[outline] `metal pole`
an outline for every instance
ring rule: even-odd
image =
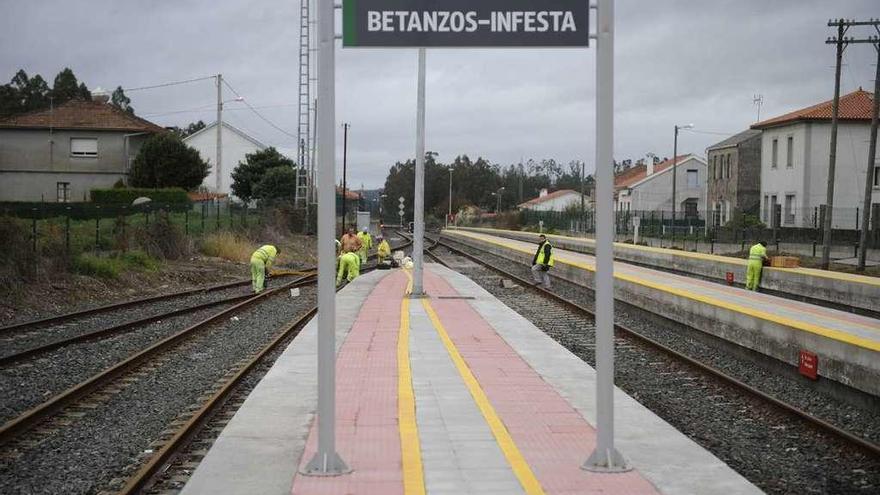
[[[318,394],[318,444],[316,454],[303,469],[303,474],[323,476],[340,474],[350,472],[349,468],[337,453],[335,447],[335,251],[334,245],[336,216],[335,199],[335,63],[334,2],[327,0],[317,2],[317,55],[318,97],[321,113],[317,130],[318,208],[318,366],[317,374]]]
[[[595,277],[596,339],[596,375],[597,441],[595,449],[583,465],[583,469],[591,471],[618,472],[631,469],[625,459],[614,447],[614,434],[613,399],[614,381],[613,288],[613,195],[613,89],[614,59],[613,36],[614,29],[613,0],[598,0],[597,32],[596,85],[597,90],[596,107],[596,198],[596,273]]]
[[[452,175],[453,169],[450,164],[449,171],[449,205],[448,212],[446,220],[446,227],[448,228],[449,224],[449,220],[451,216],[452,204]]]
[[[679,127],[675,124],[674,139],[674,147],[672,161],[672,235],[671,246],[674,246],[675,238],[676,202],[676,194],[677,172],[676,166],[677,164],[677,140],[679,129]]]
[[[342,233],[345,233],[346,222],[347,180],[347,137],[349,125],[348,123],[343,123],[344,135],[343,160],[343,171],[342,194]]]
[[[414,212],[413,257],[414,266],[412,296],[419,297],[424,296],[423,285],[423,267],[424,207],[424,178],[425,156],[425,74],[426,54],[424,48],[418,48],[417,120],[415,180],[414,189]]]
[[[836,49],[835,86],[832,107],[832,117],[829,160],[826,193],[826,211],[823,228],[824,229],[821,268],[826,270],[829,268],[832,237],[832,223],[834,186],[835,176],[839,104],[841,69],[842,57],[845,45],[844,35],[846,31],[845,25],[841,22],[838,26],[838,35]]]
[[[222,109],[223,105],[222,100],[222,74],[218,74],[216,77],[217,95],[217,112],[216,143],[216,192],[222,192],[222,158]]]
[[[880,111],[880,70],[880,42],[874,44],[878,56],[877,61],[873,102],[873,109],[870,136],[867,169],[866,174],[865,185],[859,242],[858,271],[864,271],[866,262],[867,241],[871,211],[871,205],[873,180],[876,156],[876,147],[878,131],[878,111]]]

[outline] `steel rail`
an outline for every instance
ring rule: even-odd
[[[0,367],[12,365],[70,345],[107,338],[125,331],[169,318],[178,316],[221,305],[234,303],[251,298],[254,295],[249,293],[178,309],[168,312],[131,321],[64,339],[60,339],[43,345],[33,347],[20,352],[0,357]],[[291,283],[293,287],[311,283],[315,275],[307,275]]]
[[[206,328],[210,325],[282,291],[294,286],[300,279],[276,288],[264,291],[188,327],[130,356],[124,360],[94,375],[90,378],[60,393],[9,421],[0,428],[0,445],[5,444],[16,436],[95,390],[102,385],[132,370],[153,356],[172,347],[172,346]],[[317,280],[313,275],[313,279],[312,283]]]
[[[860,448],[876,457],[880,457],[880,445],[871,441],[853,434],[794,406],[774,397],[719,370],[688,356],[636,331],[615,322],[614,329],[667,354],[734,387],[770,404],[810,424],[818,429],[837,437]],[[505,276],[551,300],[562,304],[575,311],[593,317],[593,311],[575,302],[535,285],[531,282],[501,269],[473,255],[451,245],[438,238],[437,243],[455,254],[466,258]],[[452,269],[444,260],[430,250],[425,251],[438,262]]]

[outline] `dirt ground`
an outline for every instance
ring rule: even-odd
[[[9,293],[0,294],[0,326],[22,321],[37,319],[119,302],[235,281],[249,279],[250,269],[247,262],[226,260],[218,258],[193,255],[183,260],[163,262],[160,269],[154,272],[132,271],[124,272],[117,280],[66,273],[47,273]],[[315,241],[313,237],[295,236],[276,242],[281,251],[276,267],[280,269],[298,269],[316,265]]]

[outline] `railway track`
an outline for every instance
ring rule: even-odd
[[[744,382],[729,373],[625,324],[615,324],[615,335],[619,386],[713,452],[767,491],[781,493],[796,491],[793,484],[780,485],[780,481],[795,479],[806,484],[810,477],[817,492],[824,492],[815,483],[816,479],[826,478],[826,491],[834,493],[856,488],[861,493],[880,487],[880,446],[874,441],[820,418],[785,400]],[[592,322],[593,312],[587,307],[553,290],[549,291],[534,286],[530,280],[516,274],[508,261],[494,263],[486,259],[496,256],[481,252],[477,255],[439,239],[426,253],[440,263],[477,279],[470,271],[443,258],[463,260],[503,278],[511,279],[531,295],[524,303],[521,289],[517,298],[509,296],[506,302],[542,328],[568,327],[552,337],[589,362],[593,357],[592,335],[584,337],[583,326]],[[757,421],[775,424],[780,438],[767,437],[760,448],[771,458],[763,460],[779,462],[777,456],[790,455],[804,464],[785,462],[785,468],[778,472],[766,473],[760,466],[748,465],[743,461],[758,453],[742,450],[757,447],[748,439],[726,437],[719,431],[707,431],[682,422],[681,418],[690,416],[692,420],[714,421],[682,410],[682,405],[663,398],[663,394],[677,394],[669,385],[685,388],[704,388],[708,394],[686,395],[689,401],[718,402],[723,405],[746,404],[745,409],[719,423],[729,430],[745,429],[747,437],[764,428]],[[842,456],[854,467],[826,476],[830,470],[827,459]],[[713,409],[717,406],[690,402],[684,407]],[[477,281],[493,293],[502,291],[498,287]],[[666,376],[668,380],[652,380],[647,374]],[[729,425],[745,419],[747,423],[735,428]],[[530,304],[542,308],[539,312],[529,311]],[[659,381],[668,388],[653,389]],[[642,368],[626,371],[633,364]],[[580,335],[571,335],[575,327]],[[787,445],[778,448],[774,442]],[[728,415],[721,411],[718,418]],[[525,275],[527,267],[519,271]],[[804,452],[815,448],[813,453]]]

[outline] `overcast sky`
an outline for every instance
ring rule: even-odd
[[[637,159],[649,152],[671,157],[673,124],[694,123],[695,131],[680,134],[679,150],[703,155],[706,147],[750,126],[758,117],[753,95],[763,94],[762,119],[832,98],[834,49],[823,42],[833,31],[825,25],[831,17],[859,18],[880,17],[877,0],[795,0],[667,1],[619,0],[616,8],[615,159]],[[241,0],[0,0],[0,77],[6,82],[20,68],[49,79],[67,65],[91,88],[131,88],[222,73],[225,79],[268,119],[290,134],[296,134],[299,0]],[[504,165],[528,159],[584,160],[590,170],[594,162],[595,51],[591,49],[461,49],[429,50],[427,61],[427,149],[438,152],[442,162],[464,153]],[[337,94],[338,154],[341,169],[342,122],[349,122],[349,182],[352,186],[381,187],[390,165],[415,154],[416,49],[338,49],[337,54]],[[138,114],[162,125],[183,125],[196,120],[214,121],[216,96],[213,79],[193,83],[128,93]],[[273,128],[238,102],[227,103],[224,119],[268,145],[295,148],[295,139]],[[872,91],[876,53],[870,45],[852,45],[846,50],[841,88],[844,93],[861,87]],[[867,28],[852,28],[850,35],[873,35]]]

